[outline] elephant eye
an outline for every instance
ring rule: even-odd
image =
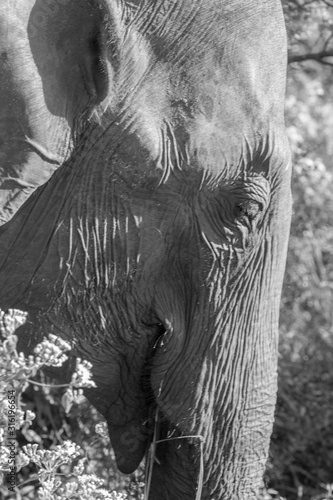
[[[245,217],[251,222],[255,220],[263,211],[263,204],[255,200],[245,200],[241,202],[237,202],[235,205],[234,214],[237,218]]]

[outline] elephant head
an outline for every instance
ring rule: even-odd
[[[0,215],[4,223],[0,231],[0,308],[17,307],[30,313],[30,328],[22,328],[21,343],[33,344],[34,338],[51,331],[73,341],[75,353],[91,361],[97,387],[87,395],[107,421],[119,469],[128,473],[136,469],[150,445],[154,453],[149,499],[254,499],[265,465],[275,406],[278,314],[291,212],[290,189],[290,159],[283,118],[286,57],[285,29],[279,0],[17,0],[9,7],[0,7],[1,38],[0,109],[1,124]]]

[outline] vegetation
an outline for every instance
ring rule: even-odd
[[[36,380],[37,371],[45,367],[61,367],[68,357],[64,354],[72,348],[68,343],[53,335],[38,344],[33,354],[27,357],[16,351],[17,342],[16,329],[26,321],[26,315],[20,311],[10,310],[6,313],[0,310],[0,332],[3,338],[0,343],[0,497],[4,499],[11,498],[49,500],[129,500],[133,498],[140,500],[143,483],[139,479],[142,471],[125,480],[116,472],[105,423],[86,401],[82,394],[82,387],[93,387],[90,370],[92,364],[79,359],[69,384],[57,385],[51,384],[43,377],[43,383]],[[12,486],[8,479],[8,474],[15,463],[17,477]],[[71,408],[77,403],[80,409]],[[71,409],[71,418],[66,416]],[[4,480],[7,474],[7,485]],[[100,488],[104,484],[108,488]]]
[[[290,41],[289,56],[289,69],[286,108],[286,120],[293,156],[293,177],[292,186],[294,205],[288,256],[281,308],[280,331],[279,388],[275,427],[272,441],[270,462],[267,474],[268,483],[288,500],[333,498],[333,306],[333,161],[333,2],[329,0],[286,0],[284,4]]]
[[[278,402],[269,463],[260,500],[277,498],[315,500],[333,499],[333,249],[333,77],[333,0],[283,0],[289,36],[289,68],[286,107],[286,120],[293,156],[293,184],[294,209],[286,273],[281,306],[281,329]],[[83,398],[81,388],[90,383],[88,363],[79,362],[74,378],[67,387],[51,387],[46,376],[36,372],[41,366],[63,363],[68,345],[54,337],[44,341],[32,358],[26,359],[16,353],[15,328],[25,320],[24,315],[13,313],[1,316],[3,339],[0,347],[0,402],[0,426],[8,425],[8,387],[16,390],[17,418],[16,438],[20,447],[17,499],[34,499],[37,493],[40,500],[86,499],[143,499],[143,470],[126,479],[116,471],[102,420]],[[4,448],[4,436],[0,433],[0,475],[4,470],[10,451]],[[0,498],[9,499],[8,487],[0,486]],[[27,380],[33,378],[35,383],[29,384]]]

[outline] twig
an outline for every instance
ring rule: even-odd
[[[34,381],[30,379],[26,379],[29,383],[34,384],[38,386],[52,388],[58,388],[69,387],[70,384],[53,384],[41,383]]]
[[[325,58],[332,57],[333,59],[333,50],[327,50],[329,51],[324,51],[311,53],[299,54],[289,54],[288,57],[288,63],[301,62],[303,62],[309,60],[314,60],[321,63],[322,64],[333,66],[333,62],[325,61]]]

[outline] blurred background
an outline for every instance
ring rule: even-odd
[[[288,499],[332,498],[333,478],[333,0],[283,0],[289,40],[289,57],[286,108],[286,122],[293,155],[293,177],[292,186],[294,205],[286,273],[281,306],[280,325],[279,390],[275,424],[267,473],[268,484]]]

